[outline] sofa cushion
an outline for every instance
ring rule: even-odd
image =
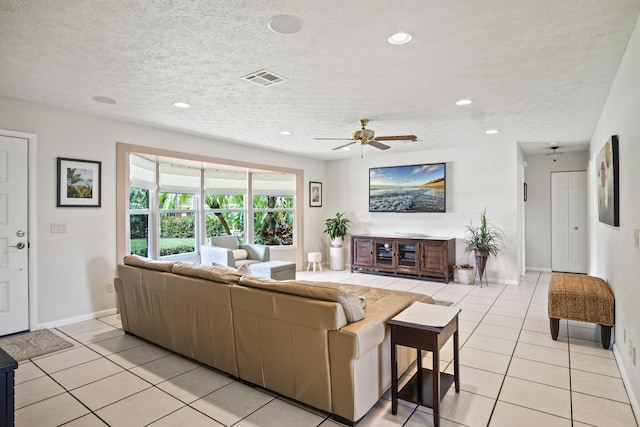
[[[348,322],[351,323],[356,322],[364,318],[364,311],[358,295],[346,286],[335,283],[290,280],[280,281],[250,276],[245,276],[240,279],[240,284],[245,286],[273,291],[326,301],[337,302],[342,306]]]
[[[209,280],[227,284],[238,283],[242,275],[234,268],[217,265],[207,266],[194,263],[178,262],[173,265],[172,272],[175,274]]]
[[[143,257],[136,255],[129,255],[124,257],[123,261],[125,265],[140,267],[148,269],[166,272],[171,272],[173,267],[176,262],[174,261],[159,261]]]

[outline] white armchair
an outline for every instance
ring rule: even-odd
[[[201,256],[201,264],[206,265],[210,265],[213,263],[224,265],[235,268],[237,268],[243,265],[265,262],[270,260],[270,253],[269,246],[252,244],[239,244],[238,240],[236,236],[212,236],[210,239],[211,246],[200,246]]]

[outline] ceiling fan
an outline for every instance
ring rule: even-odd
[[[365,128],[369,121],[368,119],[360,119],[361,129],[354,131],[351,139],[339,138],[313,138],[317,140],[332,140],[351,141],[348,143],[332,149],[335,150],[342,149],[356,143],[360,143],[360,146],[369,145],[382,150],[386,150],[391,147],[379,141],[396,141],[401,140],[416,141],[417,137],[413,135],[383,136],[375,137],[374,131]]]

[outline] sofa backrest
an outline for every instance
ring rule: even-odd
[[[234,321],[234,329],[238,367],[238,376],[242,379],[269,389],[332,413],[331,380],[328,331],[337,330],[347,325],[347,320],[342,306],[337,302],[326,301],[270,290],[266,286],[256,287],[245,286],[245,284],[231,286],[231,296]]]
[[[198,360],[216,368],[237,376],[237,369],[230,289],[234,284],[207,279],[197,278],[203,272],[194,267],[192,271],[196,277],[165,272],[137,266],[120,264],[118,268],[119,280],[115,282],[118,293],[118,300],[123,319],[123,326],[126,331],[191,358]],[[191,264],[175,263],[174,267],[185,272]]]
[[[317,282],[297,280],[291,280],[281,281],[250,276],[245,276],[240,279],[240,284],[245,286],[294,295],[323,301],[338,302],[343,309],[348,322],[350,323],[358,321],[364,318],[364,310],[358,295],[347,285],[329,282]]]

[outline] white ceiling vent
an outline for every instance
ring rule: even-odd
[[[246,75],[240,78],[252,82],[261,86],[269,86],[286,81],[287,79],[272,72],[265,69]]]

